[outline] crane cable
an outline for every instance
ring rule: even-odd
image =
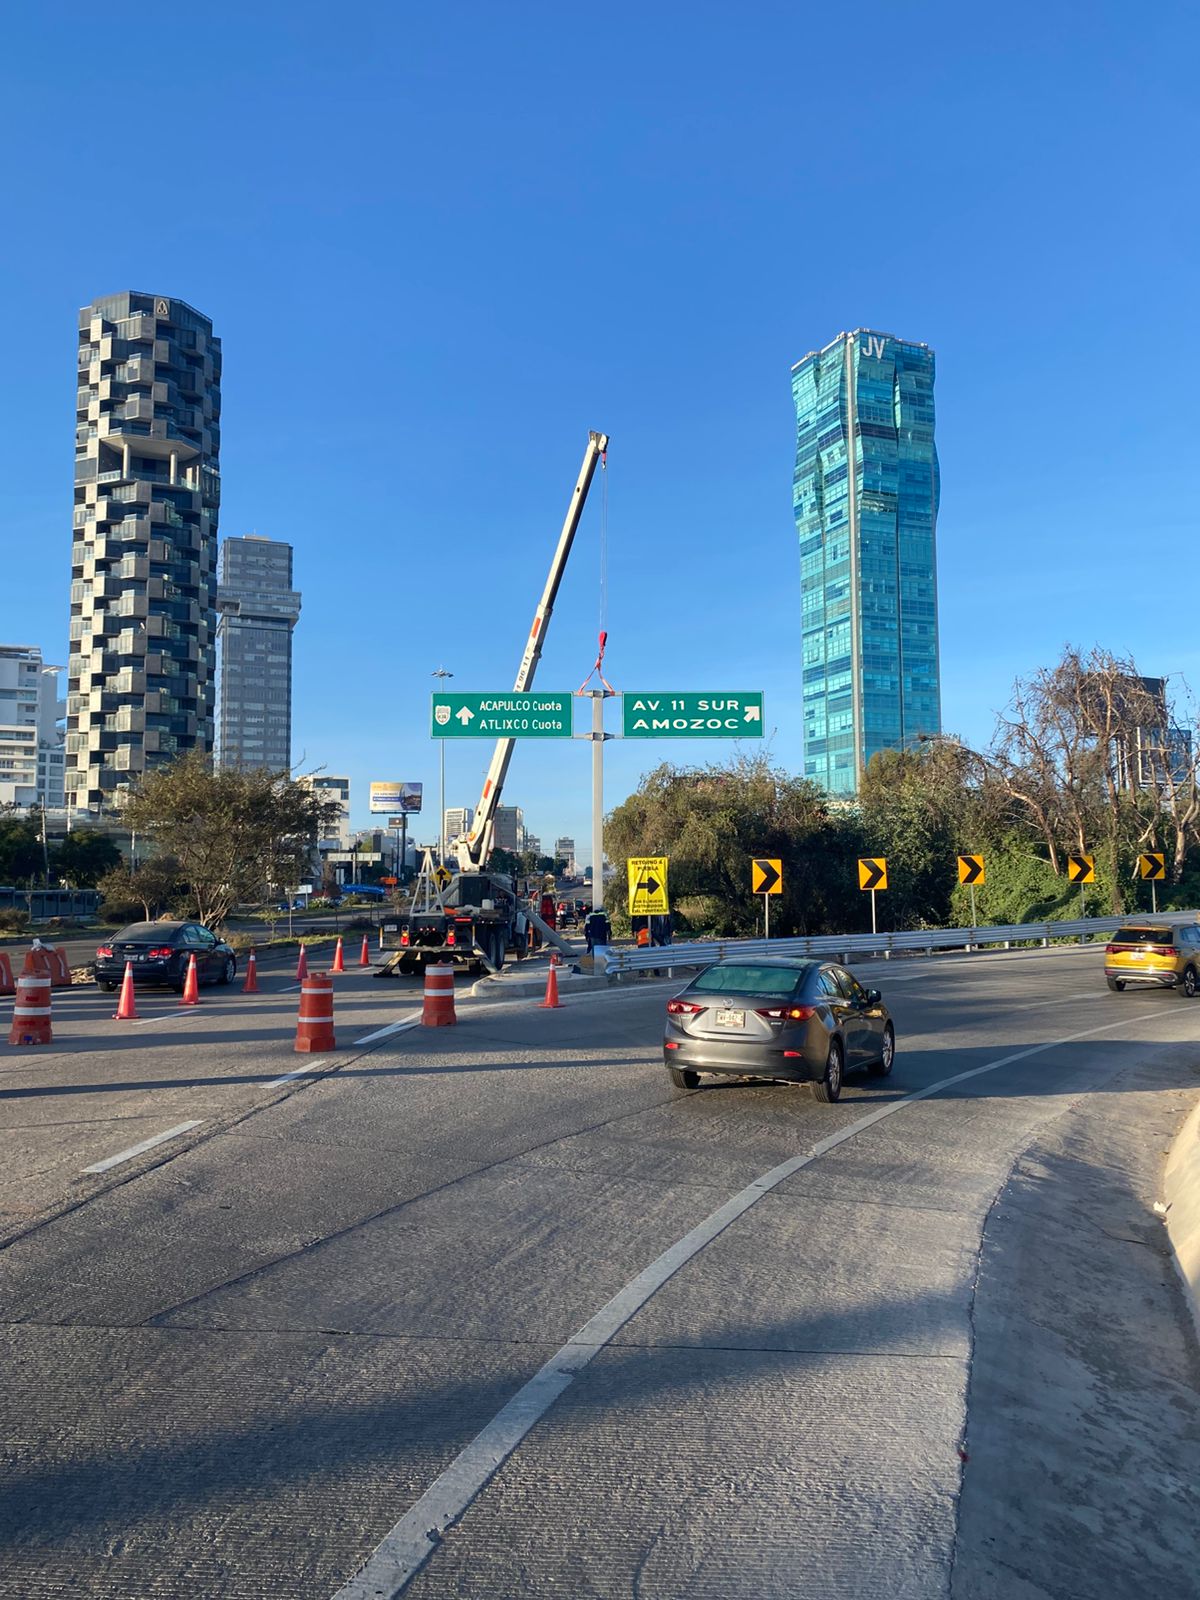
[[[609,696],[616,694],[603,673],[603,663],[607,640],[606,622],[608,597],[608,499],[607,452],[603,451],[600,458],[602,490],[601,496],[599,614],[598,653],[594,666],[577,693],[583,694],[594,675],[597,679]]]

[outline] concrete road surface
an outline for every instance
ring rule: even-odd
[[[463,1003],[456,1029],[414,1028],[418,988],[351,973],[338,984],[338,1054],[315,1061],[290,1052],[296,993],[279,973],[257,999],[208,990],[196,1014],[148,997],[143,1025],[111,1023],[112,996],[57,995],[54,1051],[0,1050],[0,1336],[4,1344],[0,1471],[0,1597],[183,1597],[636,1596],[641,1600],[1057,1597],[1194,1594],[1200,1431],[1196,1357],[1150,1205],[1161,1148],[1200,1087],[1200,1005],[1169,994],[1108,994],[1097,949],[860,966],[893,1008],[900,1048],[891,1080],[851,1079],[840,1105],[820,1106],[804,1088],[726,1082],[675,1095],[657,1044],[668,983],[571,997],[557,1012],[526,1003]]]

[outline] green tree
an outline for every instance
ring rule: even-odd
[[[154,840],[160,854],[175,857],[186,886],[190,912],[210,926],[221,924],[236,904],[264,898],[270,886],[294,885],[306,879],[316,839],[327,834],[337,821],[337,807],[285,773],[236,769],[211,770],[204,753],[194,751],[145,775],[124,808],[125,821],[139,833]]]
[[[122,858],[119,850],[110,837],[94,829],[75,829],[61,840],[51,852],[51,877],[56,876],[69,887],[74,889],[96,887],[101,877],[120,866]]]
[[[141,906],[146,920],[152,920],[171,908],[176,901],[186,901],[186,886],[181,879],[179,863],[170,856],[154,856],[133,869],[123,863],[111,869],[100,878],[96,886],[100,891],[105,907],[136,904]]]
[[[853,818],[833,814],[817,786],[773,767],[766,756],[740,758],[728,765],[684,770],[664,763],[644,777],[638,789],[606,819],[606,851],[619,870],[605,900],[618,928],[626,922],[627,891],[624,859],[638,855],[668,856],[671,902],[697,930],[725,937],[751,936],[761,924],[762,908],[750,888],[750,864],[753,857],[781,858],[785,891],[771,902],[772,931],[780,934],[846,931],[847,919],[862,911],[852,900],[851,870],[859,832]]]
[[[34,823],[9,811],[0,815],[0,883],[12,885],[25,884],[35,876],[41,882],[44,872],[44,856],[39,827]]]

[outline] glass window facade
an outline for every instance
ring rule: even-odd
[[[904,747],[922,734],[941,732],[936,577],[936,526],[940,476],[934,439],[934,353],[929,347],[871,331],[858,330],[805,357],[791,372],[798,434],[793,496],[801,559],[802,690],[805,774],[835,796],[854,797],[867,762],[879,750]]]

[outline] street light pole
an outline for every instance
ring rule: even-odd
[[[445,785],[445,740],[443,736],[439,741],[440,748],[439,757],[439,776],[440,780],[439,797],[439,822],[437,834],[439,863],[444,861]],[[440,665],[431,675],[440,680],[451,678],[455,675]]]

